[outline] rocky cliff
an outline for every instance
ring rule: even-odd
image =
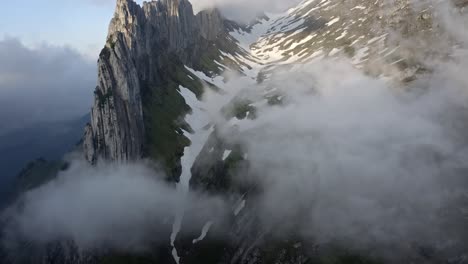
[[[170,76],[184,70],[183,65],[197,66],[205,48],[223,32],[223,22],[217,10],[204,11],[195,16],[190,3],[186,0],[170,0],[146,2],[141,6],[130,0],[118,0],[115,14],[110,24],[107,42],[99,57],[98,66],[98,85],[95,92],[95,99],[91,114],[92,122],[86,127],[84,145],[86,158],[94,163],[101,159],[113,161],[127,161],[149,156],[162,159],[173,169],[177,171],[177,159],[181,152],[180,148],[186,144],[178,135],[168,131],[169,127],[177,129],[177,124],[170,123],[188,110],[176,92],[177,86],[172,84],[183,82],[175,76]],[[174,109],[174,116],[168,116],[166,124],[153,112],[163,110],[162,108]],[[172,140],[175,146],[166,147],[160,142]],[[153,109],[155,104],[159,105],[159,110]],[[196,85],[190,85],[192,89],[196,89]],[[168,75],[166,71],[171,71]]]

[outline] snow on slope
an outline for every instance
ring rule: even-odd
[[[365,67],[369,61],[379,61],[386,65],[398,64],[404,59],[408,62],[412,59],[401,57],[411,53],[402,48],[401,40],[395,40],[391,38],[390,32],[398,32],[403,38],[420,37],[427,38],[431,44],[430,38],[437,39],[437,32],[433,31],[431,10],[414,10],[410,8],[407,0],[388,1],[382,0],[349,0],[345,1],[335,0],[305,0],[296,7],[281,14],[267,14],[246,29],[237,29],[231,32],[231,36],[238,41],[240,47],[245,49],[250,58],[243,60],[246,64],[256,69],[257,74],[267,68],[273,68],[279,65],[304,63],[314,59],[325,57],[346,56],[359,68]],[[438,47],[425,47],[424,50],[437,51]],[[249,76],[254,74],[250,71]]]
[[[220,52],[222,56],[237,63],[242,72],[252,84],[269,76],[274,68],[286,65],[294,65],[326,57],[347,56],[357,68],[370,67],[365,70],[378,76],[389,67],[398,67],[400,63],[408,67],[413,66],[406,62],[412,60],[405,56],[410,53],[404,50],[404,44],[390,39],[389,31],[395,31],[408,36],[425,37],[429,40],[437,37],[437,32],[430,27],[432,14],[427,10],[416,11],[407,8],[408,0],[387,1],[383,0],[305,0],[297,6],[281,14],[266,14],[248,27],[239,27],[230,32],[230,36],[237,41],[240,50],[245,51]],[[202,110],[203,104],[188,90],[181,86],[181,93],[194,112],[185,119],[196,132],[184,134],[193,142],[191,146],[186,148],[182,160],[183,172],[179,188],[183,194],[187,192],[190,179],[190,169],[212,131],[205,131],[201,128],[207,125],[207,118]],[[236,94],[232,86],[226,83],[226,79],[221,76],[210,77],[203,73],[186,67],[192,74],[201,80],[211,83],[228,93],[217,98],[219,104],[227,104]],[[236,126],[241,130],[249,129],[249,124],[253,120],[233,118],[226,123]],[[178,232],[183,215],[183,209],[177,221],[174,225],[173,243]],[[402,79],[409,77],[417,71],[419,65],[413,65],[416,69],[404,69]],[[207,224],[202,231],[202,235],[194,243],[203,239],[211,226]],[[221,61],[214,61],[221,69],[229,69],[229,65],[223,65]],[[421,49],[430,52],[438,49],[437,44],[432,47],[425,47]],[[245,199],[235,211],[236,216],[245,205]],[[382,69],[376,67],[375,62],[386,66]],[[230,153],[227,149],[222,158],[226,159]],[[253,104],[268,103],[264,100]],[[174,256],[177,261],[177,253],[174,248]]]
[[[197,157],[201,151],[210,134],[213,132],[213,128],[206,129],[206,126],[209,125],[210,119],[203,107],[204,107],[203,102],[198,100],[194,93],[185,87],[179,86],[180,93],[184,98],[186,102],[192,109],[192,113],[185,117],[185,121],[189,124],[193,131],[192,133],[184,130],[184,135],[191,141],[191,145],[185,148],[183,157],[181,159],[182,169],[182,173],[179,184],[177,186],[177,190],[184,199],[186,199],[189,189],[189,182],[191,178],[191,169]],[[177,208],[177,216],[173,226],[173,231],[171,237],[171,244],[173,248],[173,256],[177,263],[180,260],[176,249],[174,245],[178,232],[180,231],[185,209],[185,204],[181,204],[179,208]],[[198,74],[199,73],[187,68],[191,71]],[[214,79],[213,82],[217,83]]]

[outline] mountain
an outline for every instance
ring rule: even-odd
[[[218,11],[205,11],[195,16],[188,1],[158,1],[146,3],[141,7],[132,1],[118,1],[115,15],[111,22],[107,43],[100,55],[99,64],[99,78],[95,102],[92,113],[92,124],[87,129],[85,140],[86,155],[91,162],[101,157],[112,160],[134,160],[146,155],[165,161],[168,168],[177,172],[178,160],[188,140],[175,131],[178,127],[170,122],[189,110],[176,90],[179,84],[184,84],[197,94],[201,94],[202,84],[189,78],[189,72],[182,66],[186,64],[198,68],[211,59],[209,56],[216,56],[217,50],[210,51],[215,41],[223,41],[216,37],[222,33],[222,21]],[[166,138],[165,143],[161,142],[158,138]],[[165,118],[169,122],[160,122]]]
[[[304,1],[296,7],[283,14],[272,14],[259,17],[252,25],[245,26],[223,19],[217,10],[203,11],[194,15],[189,1],[151,1],[140,6],[132,1],[117,1],[117,10],[110,24],[106,47],[101,52],[99,62],[99,78],[92,115],[92,123],[86,128],[85,146],[87,159],[93,162],[101,158],[112,160],[134,160],[145,156],[162,160],[174,172],[173,176],[180,174],[179,161],[183,148],[188,144],[187,139],[180,135],[180,129],[186,124],[174,124],[175,120],[190,110],[177,90],[180,84],[200,97],[204,82],[216,86],[213,78],[229,68],[258,79],[268,76],[269,71],[280,66],[304,62],[319,57],[331,56],[344,53],[351,57],[356,66],[375,75],[398,71],[400,80],[409,80],[417,73],[426,70],[417,59],[427,54],[443,53],[435,40],[439,33],[432,25],[430,10],[414,11],[406,0],[393,3],[361,1],[356,0],[339,3],[332,1]],[[397,31],[408,38],[423,39],[427,46],[415,49],[390,38],[389,31]],[[382,62],[382,67],[376,67],[376,62]],[[165,139],[163,144],[159,138]]]
[[[294,234],[284,239],[275,239],[274,234],[258,225],[255,205],[245,205],[246,197],[255,196],[255,189],[251,186],[232,186],[236,168],[249,166],[241,149],[217,137],[218,131],[208,123],[192,123],[181,118],[189,113],[202,121],[205,115],[196,110],[198,104],[191,94],[200,99],[205,86],[217,91],[229,89],[229,79],[221,74],[227,69],[248,77],[252,83],[268,82],[276,70],[323,58],[347,56],[354,66],[370,76],[387,76],[403,87],[432,70],[426,62],[428,57],[443,57],[450,53],[450,46],[455,44],[446,41],[444,29],[435,25],[433,8],[417,8],[408,1],[326,0],[322,1],[306,0],[283,14],[264,14],[247,26],[224,19],[216,9],[203,11],[195,15],[189,2],[185,0],[164,0],[144,3],[140,6],[129,0],[118,0],[116,12],[109,28],[108,41],[99,58],[99,79],[92,115],[92,123],[86,128],[85,147],[86,157],[91,163],[101,159],[118,161],[148,158],[162,161],[170,179],[183,182],[189,180],[192,189],[219,194],[229,193],[239,198],[231,205],[243,211],[234,215],[230,226],[221,239],[209,235],[198,244],[191,243],[199,234],[179,237],[174,243],[179,252],[180,263],[309,263],[312,258],[314,263],[374,263],[374,260],[350,252],[326,247],[317,255],[307,251],[306,241]],[[234,113],[226,118],[239,119],[254,118],[255,108],[250,102],[233,102]],[[199,157],[192,163],[185,164],[184,154],[195,152]],[[271,94],[266,97],[269,103],[281,103],[281,95]],[[412,258],[416,261],[423,261],[424,256],[416,253]],[[186,218],[181,227],[190,226],[191,219]],[[208,143],[189,145],[202,139]],[[457,2],[458,6],[463,7],[467,2]],[[183,174],[191,167],[191,175]],[[404,38],[393,38],[396,33]]]
[[[337,241],[321,244],[316,242],[312,233],[305,236],[295,229],[302,218],[301,212],[286,219],[275,219],[269,227],[262,224],[261,208],[255,201],[265,190],[255,182],[238,182],[235,178],[248,172],[252,165],[247,148],[234,139],[256,132],[249,127],[261,112],[261,105],[282,106],[285,102],[284,95],[277,91],[274,80],[282,76],[277,72],[286,71],[290,76],[302,65],[323,59],[334,62],[343,57],[350,61],[353,69],[368,77],[389,79],[393,86],[408,90],[420,78],[434,71],[429,59],[450,57],[457,42],[439,22],[436,11],[432,5],[418,6],[407,0],[389,1],[346,0],[305,0],[295,7],[281,14],[263,14],[247,25],[225,19],[217,9],[205,10],[195,15],[189,0],[164,0],[145,2],[140,6],[131,0],[118,0],[115,13],[110,25],[106,44],[100,54],[98,64],[98,80],[90,122],[86,127],[83,141],[84,157],[92,164],[97,165],[102,162],[124,163],[148,159],[161,163],[169,182],[175,182],[197,192],[228,197],[228,208],[232,208],[225,219],[197,219],[199,213],[188,210],[179,230],[174,229],[171,240],[159,245],[154,245],[154,252],[144,256],[118,252],[74,259],[58,258],[58,263],[230,263],[236,264],[261,263],[466,263],[465,245],[454,242],[439,252],[430,240],[427,245],[399,243],[405,254],[382,257],[378,249],[345,248]],[[242,96],[249,91],[235,89],[243,85],[247,87],[259,85],[264,91],[254,99]],[[213,123],[209,111],[212,103],[217,105],[225,127]],[[202,100],[203,96],[212,93],[227,96],[210,101]],[[455,1],[460,12],[465,12],[466,1]],[[440,157],[427,150],[430,162]],[[462,212],[456,208],[455,213],[460,220]],[[463,231],[456,238],[466,236]],[[240,75],[241,81],[232,75]],[[167,229],[167,241],[171,231]],[[279,153],[267,153],[274,156]]]

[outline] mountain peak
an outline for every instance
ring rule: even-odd
[[[142,12],[142,8],[138,4],[132,0],[117,0],[116,8],[113,19],[112,19],[109,27],[108,38],[111,38],[116,32],[131,33],[127,31],[131,31],[131,27],[129,25],[137,24],[137,20],[141,17]]]
[[[142,8],[137,3],[132,0],[117,0],[115,14],[121,14],[124,12],[130,12],[134,11],[139,8]]]
[[[154,100],[163,101],[165,87],[160,86],[174,80],[167,80],[166,68],[170,58],[180,63],[188,65],[201,64],[202,59],[196,59],[206,52],[206,47],[213,47],[212,43],[223,31],[223,20],[218,10],[214,9],[200,12],[197,16],[194,15],[192,6],[188,0],[165,0],[145,2],[141,6],[132,0],[118,0],[114,16],[110,24],[106,46],[101,54],[99,61],[99,80],[95,95],[95,104],[93,108],[91,125],[86,129],[85,152],[88,160],[95,162],[99,157],[110,160],[135,160],[145,155],[143,147],[146,143],[143,106],[146,102],[143,97],[142,93],[160,94]],[[184,67],[177,65],[181,72]]]

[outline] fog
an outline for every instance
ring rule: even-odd
[[[3,246],[14,249],[16,244],[21,241],[28,241],[34,245],[45,245],[50,242],[63,241],[73,241],[82,251],[101,249],[110,249],[137,252],[145,251],[151,243],[169,243],[170,229],[174,220],[177,207],[181,198],[175,190],[174,186],[164,181],[164,176],[155,165],[148,162],[142,162],[134,164],[101,164],[95,167],[90,165],[85,161],[75,157],[70,162],[70,168],[60,173],[56,179],[37,189],[28,192],[19,200],[15,206],[10,208],[2,215],[7,224],[4,230]],[[224,207],[222,199],[200,195],[191,194],[189,206],[196,208],[198,213],[207,217],[220,217]]]
[[[276,0],[259,0],[255,1],[239,0],[234,1],[232,0],[189,0],[193,7],[195,14],[203,10],[213,8],[218,8],[227,18],[244,23],[249,23],[258,15],[264,12],[282,12],[302,1],[300,0],[290,0],[286,1]],[[99,5],[105,5],[110,8],[114,7],[116,0],[85,0],[91,3]],[[145,0],[133,0],[137,3],[141,5]]]
[[[260,215],[266,228],[271,228],[280,233],[301,230],[301,234],[318,242],[346,241],[348,245],[368,247],[381,243],[405,247],[405,242],[422,243],[456,239],[452,236],[467,236],[459,232],[467,226],[459,213],[456,219],[451,219],[446,212],[459,209],[454,201],[463,196],[468,181],[464,173],[468,167],[467,130],[468,111],[465,106],[468,101],[466,86],[458,86],[456,80],[449,83],[441,82],[438,78],[415,83],[415,92],[409,92],[395,87],[392,81],[385,79],[374,79],[353,68],[346,60],[313,62],[296,71],[278,73],[265,87],[276,87],[275,93],[283,96],[283,106],[259,105],[256,120],[237,121],[239,134],[233,138],[231,130],[227,129],[225,141],[239,143],[244,146],[250,165],[249,171],[236,179],[260,185],[261,193],[249,201],[258,205]],[[249,96],[253,101],[259,97]],[[433,87],[429,84],[442,84]]]
[[[247,23],[254,19],[256,15],[258,15],[264,12],[283,12],[301,2],[300,0],[290,0],[286,1],[276,0],[259,0],[255,1],[241,0],[234,1],[230,0],[191,0],[195,13],[208,8],[219,8],[222,13],[228,18],[240,22]]]
[[[19,128],[30,126],[38,123],[59,121],[76,119],[84,115],[89,111],[93,97],[92,92],[96,84],[96,63],[87,59],[72,48],[43,44],[34,48],[26,47],[19,39],[7,38],[0,41],[0,123],[0,134]]]
[[[437,43],[451,51],[451,57],[424,61],[430,68],[428,74],[419,76],[417,81],[404,85],[387,76],[372,77],[355,68],[347,58],[333,58],[313,61],[290,70],[280,69],[274,72],[271,78],[261,85],[246,85],[239,81],[231,81],[225,91],[238,90],[240,85],[245,85],[243,92],[229,96],[241,101],[251,101],[256,109],[256,120],[223,120],[222,115],[215,118],[221,135],[226,142],[242,144],[251,167],[236,178],[242,183],[257,184],[261,192],[253,196],[248,203],[255,205],[266,229],[276,231],[279,235],[298,232],[304,237],[320,243],[339,241],[356,248],[393,248],[402,253],[413,245],[430,245],[440,249],[450,244],[464,249],[468,239],[466,216],[466,204],[468,160],[468,78],[465,72],[468,62],[466,30],[468,26],[466,18],[451,8],[447,1],[436,1],[432,4],[437,11],[435,18],[448,33]],[[281,105],[270,105],[264,100],[265,94],[281,98]],[[233,135],[232,125],[238,133]]]

